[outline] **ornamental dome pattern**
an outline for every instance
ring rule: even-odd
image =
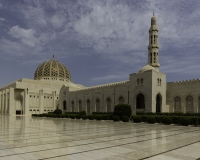
[[[67,81],[71,81],[71,75],[69,71],[63,64],[59,62],[54,59],[54,55],[53,58],[51,60],[44,62],[38,66],[35,72],[34,77],[35,80],[42,80],[40,79],[47,80],[54,80]]]

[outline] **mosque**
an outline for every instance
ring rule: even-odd
[[[113,83],[91,87],[86,87],[79,84],[74,84],[71,80],[71,76],[69,70],[61,63],[55,60],[53,55],[51,60],[45,62],[39,65],[35,72],[34,79],[35,80],[22,78],[0,89],[0,114],[13,115],[27,115],[45,113],[55,110],[56,108],[60,108],[64,112],[78,112],[84,110],[88,113],[97,112],[111,112],[114,110],[114,106],[118,104],[130,104],[133,113],[138,111],[151,112],[183,112],[200,113],[200,89],[200,81],[199,79],[174,82],[166,82],[166,74],[160,72],[159,69],[160,66],[159,61],[158,28],[156,24],[156,18],[154,15],[151,19],[151,25],[149,31],[148,60],[147,64],[137,72],[129,75],[129,80]]]

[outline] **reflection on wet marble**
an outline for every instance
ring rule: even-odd
[[[156,124],[146,124],[124,123],[108,121],[84,120],[75,120],[69,119],[29,117],[23,116],[6,116],[0,115],[0,160],[21,160],[28,159],[26,160],[46,159],[67,160],[65,159],[74,160],[93,160],[97,159],[112,160],[119,160],[126,159],[124,160],[143,159],[155,160],[157,159],[161,160],[196,159],[200,158],[200,154],[199,150],[200,146],[200,127],[167,126]]]

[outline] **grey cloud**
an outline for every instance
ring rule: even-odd
[[[38,39],[35,36],[35,31],[32,29],[25,29],[21,28],[18,26],[13,26],[10,30],[9,34],[13,37],[18,38],[22,41],[22,43],[27,45],[31,47],[33,47],[37,44],[35,43],[38,43]]]

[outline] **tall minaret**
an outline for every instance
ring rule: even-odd
[[[158,29],[156,25],[156,17],[155,17],[153,12],[153,17],[151,19],[151,26],[149,30],[149,38],[148,53],[148,64],[152,66],[153,67],[155,67],[159,72],[160,63],[159,65],[158,53],[159,55],[158,50],[159,50],[158,39]]]

